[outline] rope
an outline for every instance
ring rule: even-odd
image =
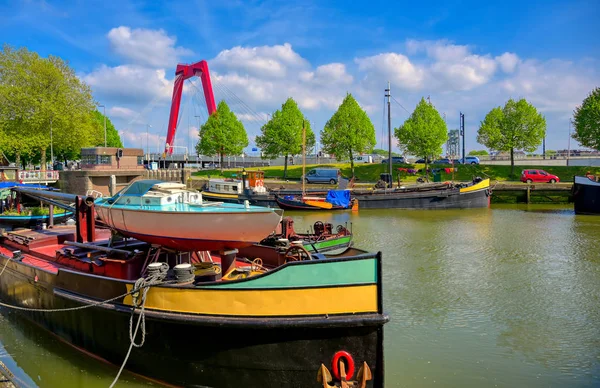
[[[148,277],[138,279],[135,283],[134,288],[138,290],[133,296],[133,307],[130,319],[129,329],[130,345],[124,360],[118,372],[109,388],[113,388],[119,379],[122,372],[130,356],[133,347],[139,348],[142,347],[145,341],[146,332],[145,327],[145,306],[147,294],[151,286],[162,283],[166,275],[166,270],[169,268],[164,266],[152,272]],[[133,330],[133,320],[136,308],[141,306],[141,308],[136,325],[135,330]],[[139,343],[134,342],[138,332],[141,326],[141,338]],[[141,293],[141,299],[138,299],[140,289],[143,289]]]

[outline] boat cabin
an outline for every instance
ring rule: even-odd
[[[202,195],[198,192],[187,190],[185,184],[155,180],[141,180],[133,183],[109,200],[109,203],[123,205],[158,206],[165,206],[179,203],[192,204],[202,204]]]
[[[267,191],[264,185],[264,171],[246,171],[244,170],[236,174],[236,178],[216,179],[210,179],[208,185],[208,191],[213,193],[226,194],[242,194],[245,186],[255,193],[266,193]],[[242,179],[238,179],[237,177],[242,177]]]

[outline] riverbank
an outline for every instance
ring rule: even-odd
[[[502,165],[458,165],[454,173],[446,173],[443,169],[450,166],[440,165],[430,165],[430,168],[442,168],[441,180],[469,181],[475,176],[479,176],[489,178],[493,181],[518,181],[523,169],[541,169],[558,176],[562,182],[572,182],[575,175],[585,175],[588,171],[594,174],[600,174],[600,167],[578,166],[514,166],[515,174],[511,174],[511,167]],[[380,174],[386,172],[387,164],[357,164],[355,168],[356,183],[374,183],[378,181]],[[196,172],[192,175],[199,177],[217,177],[221,176],[231,177],[241,169],[227,169],[221,174],[219,170],[204,170]],[[315,164],[306,166],[307,171],[315,167],[334,168],[339,168],[343,176],[352,176],[350,164],[345,164]],[[262,167],[266,178],[283,180],[283,166]],[[288,166],[287,181],[300,180],[302,175],[302,166],[292,165]],[[399,168],[421,170],[425,168],[425,164],[394,164],[395,174],[394,179]],[[413,183],[423,173],[411,175],[404,171],[399,174],[402,183]]]

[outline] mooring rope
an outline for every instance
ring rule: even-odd
[[[146,332],[145,327],[145,306],[147,294],[152,285],[162,283],[167,274],[168,267],[164,262],[160,267],[148,268],[149,275],[145,278],[141,278],[136,281],[134,288],[141,291],[141,299],[138,297],[140,296],[139,292],[132,294],[133,298],[132,302],[133,306],[132,312],[130,318],[129,330],[130,346],[118,372],[109,388],[113,388],[119,379],[122,372],[130,356],[133,347],[139,348],[142,347],[145,341]],[[133,320],[136,308],[141,306],[141,307],[135,329],[132,333],[133,325]],[[141,326],[141,338],[139,343],[134,342],[138,332]]]

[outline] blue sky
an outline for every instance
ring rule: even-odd
[[[107,106],[107,113],[121,132],[127,146],[146,147],[146,125],[150,124],[148,140],[152,149],[163,147],[175,66],[180,62],[192,63],[206,58],[211,68],[216,97],[225,99],[244,121],[252,142],[267,115],[279,107],[289,95],[295,98],[318,133],[347,92],[352,93],[372,118],[378,137],[382,141],[383,90],[391,80],[393,96],[410,112],[422,96],[430,96],[434,105],[446,115],[449,128],[457,128],[459,111],[466,113],[467,150],[484,148],[475,142],[477,126],[491,108],[502,104],[509,98],[528,98],[546,117],[548,125],[547,149],[561,149],[567,146],[568,120],[574,107],[595,87],[600,86],[600,45],[596,42],[600,32],[600,2],[596,1],[430,1],[426,2],[382,1],[357,2],[345,1],[199,1],[171,2],[112,1],[0,1],[0,35],[4,43],[67,59],[93,90],[96,101]],[[176,144],[183,147],[195,143],[199,116],[204,121],[206,114],[198,94],[199,82],[186,82]],[[398,127],[409,114],[393,102],[393,126]],[[245,104],[229,97],[233,91]]]

